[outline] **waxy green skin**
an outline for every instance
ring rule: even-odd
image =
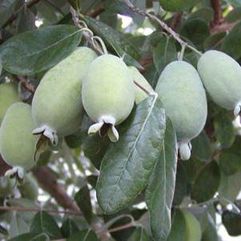
[[[37,140],[37,137],[32,135],[32,131],[35,126],[32,119],[31,110],[31,106],[27,104],[18,102],[20,103],[15,103],[9,107],[4,117],[0,130],[0,152],[3,158],[10,166],[15,167],[21,167],[25,169],[29,169],[35,165],[34,157]]]
[[[186,210],[182,210],[182,214],[183,213],[186,225],[186,241],[201,241],[202,235],[201,227],[199,222],[194,215],[190,212]]]
[[[224,108],[228,110],[234,110],[241,100],[241,68],[239,64],[232,58],[226,54],[222,52],[214,50],[210,50],[203,54],[199,60],[198,65],[198,71],[200,75],[204,85],[207,91],[215,103]]]
[[[18,94],[17,87],[14,83],[2,83],[4,84],[0,84],[0,125],[7,109],[13,104],[13,103],[21,101]]]
[[[107,54],[99,57],[92,62],[89,67],[89,72],[88,70],[83,82],[82,93],[83,106],[89,116],[93,121],[101,123],[109,123],[114,126],[124,121],[129,115],[133,107],[135,98],[135,89],[133,81],[128,69],[123,60],[113,55]]]
[[[5,197],[11,194],[12,190],[14,189],[15,181],[14,179],[10,179],[9,177],[5,176],[1,176],[0,179],[0,197]]]
[[[157,83],[156,90],[163,104],[167,114],[171,120],[174,126],[177,135],[177,139],[179,143],[179,147],[181,151],[187,153],[182,159],[188,159],[189,153],[191,148],[187,144],[195,137],[201,132],[205,124],[207,116],[207,105],[206,94],[200,78],[197,72],[193,66],[188,63],[184,61],[174,61],[167,65],[161,74]]]
[[[89,48],[85,47],[79,47],[69,56],[47,72],[41,81],[35,93],[32,104],[32,112],[33,118],[37,126],[40,127],[46,125],[55,132],[59,136],[63,136],[71,134],[77,129],[79,128],[81,122],[83,110],[81,96],[81,92],[82,82],[86,71],[89,65],[97,56],[95,52]]]
[[[149,96],[149,94],[154,94],[155,92],[151,86],[145,78],[138,70],[136,67],[131,66],[129,67],[128,68],[134,82],[138,83],[136,84],[135,85],[135,103],[138,104]],[[142,90],[143,87],[146,91],[146,93],[143,89]],[[138,86],[139,84],[142,88],[141,88]]]

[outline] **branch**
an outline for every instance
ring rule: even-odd
[[[17,17],[17,13],[22,9],[22,7],[18,9],[5,23],[2,27],[3,28],[7,27],[8,25],[15,21]],[[29,1],[26,5],[27,8],[31,8],[31,7],[36,4],[41,0],[31,0],[33,1]]]
[[[220,24],[222,20],[222,16],[221,5],[220,0],[209,0],[211,1],[211,5],[214,11],[214,18],[211,24],[211,27],[213,27]]]
[[[75,201],[70,198],[67,194],[64,186],[58,183],[56,177],[49,167],[43,166],[45,167],[40,167],[34,170],[33,171],[33,172],[39,183],[42,188],[46,191],[53,197],[54,197],[57,203],[64,208],[78,213],[82,215],[81,211],[75,202]]]
[[[154,15],[139,9],[140,8],[136,8],[129,0],[124,0],[124,1],[129,8],[133,11],[143,16],[147,17],[151,20],[157,22],[161,27],[163,29],[168,33],[182,46],[184,46],[190,49],[200,55],[202,55],[202,53],[192,46],[188,44],[188,43],[181,39],[180,35],[177,33],[164,22]]]
[[[54,214],[65,214],[77,216],[82,215],[78,212],[74,211],[58,210],[51,210],[39,208],[27,208],[23,207],[9,206],[0,206],[0,210],[6,211],[10,211],[27,212],[38,212],[43,211]]]

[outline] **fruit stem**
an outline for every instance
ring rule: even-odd
[[[155,15],[142,10],[136,7],[128,0],[124,0],[125,4],[133,11],[141,15],[149,18],[149,19],[154,21],[158,23],[161,27],[162,28],[167,32],[181,45],[186,45],[186,47],[200,55],[202,55],[202,52],[199,51],[195,48],[187,43],[183,40],[181,38],[179,34],[177,33],[164,22],[161,20],[156,16]]]
[[[154,95],[152,94],[156,92],[151,92],[146,89],[144,88],[146,87],[144,87],[134,80],[135,81],[133,81],[136,86],[142,90],[148,95]]]
[[[183,60],[186,47],[186,44],[182,44],[181,46],[182,46],[180,53],[178,57],[178,60],[181,61]]]

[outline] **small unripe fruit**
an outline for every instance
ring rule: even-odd
[[[186,210],[182,210],[182,212],[184,216],[186,227],[186,236],[185,240],[188,241],[201,241],[202,235],[201,226],[199,222],[194,215],[190,212]]]
[[[135,95],[134,83],[129,73],[128,69],[123,60],[113,55],[107,54],[99,57],[90,64],[89,69],[83,82],[82,94],[83,104],[84,108],[91,119],[97,123],[93,125],[89,128],[89,134],[95,133],[101,129],[104,124],[110,125],[108,132],[109,138],[113,141],[118,141],[118,133],[114,126],[117,125],[124,121],[129,115],[134,105]]]
[[[80,127],[83,109],[82,106],[81,93],[82,81],[89,65],[97,56],[95,52],[89,48],[85,47],[78,47],[73,53],[47,72],[41,81],[35,93],[32,104],[32,112],[33,118],[38,128],[33,131],[34,134],[42,134],[49,138],[52,143],[56,145],[58,141],[58,137],[63,136],[70,135]]]
[[[23,181],[18,187],[23,198],[29,199],[32,200],[36,200],[38,196],[38,185],[36,180],[32,174],[31,173],[27,173],[29,174],[26,174]]]
[[[0,130],[0,152],[3,158],[10,166],[15,167],[20,167],[25,169],[29,169],[34,166],[35,162],[34,158],[37,139],[36,137],[32,135],[32,131],[35,126],[32,119],[31,110],[31,106],[27,104],[18,102],[20,103],[15,103],[9,107],[4,117]]]
[[[163,104],[167,114],[171,120],[176,131],[181,159],[186,160],[190,158],[191,150],[190,140],[197,136],[202,130],[205,124],[207,116],[207,105],[206,94],[200,78],[195,68],[185,61],[174,61],[166,66],[159,78],[156,88],[156,90]]]
[[[20,101],[19,94],[18,96],[17,86],[13,83],[3,83],[5,84],[0,84],[0,125],[7,109],[14,103]]]
[[[128,68],[130,73],[135,84],[135,103],[138,104],[149,96],[149,95],[154,93],[155,92],[151,86],[145,78],[138,70],[136,67],[131,66],[129,67]]]
[[[9,195],[9,193],[10,195],[13,189],[15,184],[15,180],[10,178],[6,176],[1,176],[0,179],[0,197],[5,197]]]
[[[241,68],[239,64],[232,58],[226,54],[222,52],[214,50],[210,50],[203,54],[199,60],[198,65],[198,71],[200,75],[206,89],[208,93],[211,97],[215,103],[228,110],[234,110],[234,114],[237,115],[239,114],[241,105]]]

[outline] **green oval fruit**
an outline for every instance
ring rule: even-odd
[[[124,121],[129,115],[134,105],[135,95],[134,83],[129,73],[128,69],[123,60],[113,55],[106,54],[99,57],[90,64],[89,69],[83,83],[82,94],[83,106],[90,118],[97,123],[93,125],[89,128],[89,134],[95,133],[101,129],[104,124],[108,124],[112,128],[109,128],[108,133],[109,138],[113,141],[118,141],[118,133],[114,126]]]
[[[186,236],[185,240],[188,241],[201,241],[202,235],[201,226],[199,222],[195,216],[190,212],[186,210],[182,210],[182,212],[184,216],[186,227]]]
[[[0,84],[0,125],[1,123],[6,111],[9,107],[11,105],[16,102],[20,101],[20,99],[18,95],[17,86],[13,83],[2,83],[4,84]]]
[[[5,197],[9,195],[12,191],[14,187],[15,183],[14,179],[12,179],[6,176],[1,176],[0,179],[0,197]]]
[[[3,158],[10,166],[15,167],[20,167],[25,169],[29,169],[34,166],[35,162],[34,159],[36,143],[37,143],[37,138],[31,134],[35,126],[32,119],[31,112],[31,106],[27,104],[18,102],[20,103],[15,103],[9,107],[4,117],[0,130],[0,152]]]
[[[160,0],[161,7],[166,10],[169,11],[181,11],[189,9],[189,8],[194,6],[198,1],[199,0],[185,0],[187,1],[181,0]]]
[[[200,78],[195,68],[185,61],[174,61],[166,66],[159,78],[156,88],[156,90],[163,104],[167,114],[171,120],[175,128],[179,145],[179,152],[182,160],[186,160],[190,158],[191,150],[190,140],[197,136],[201,131],[205,124],[207,116],[207,103],[205,91]]]
[[[138,70],[136,67],[131,66],[129,67],[128,68],[130,73],[135,84],[135,103],[138,104],[146,98],[151,94],[155,93],[155,92],[151,86],[145,78]]]
[[[26,198],[32,200],[36,200],[38,196],[38,185],[36,180],[32,174],[30,173],[28,173],[24,178],[23,183],[21,183],[18,187],[23,198]]]
[[[240,111],[241,101],[241,68],[239,64],[232,58],[226,54],[222,52],[214,50],[210,50],[202,55],[198,62],[198,71],[200,75],[206,89],[209,94],[215,103],[228,110],[234,110],[234,114],[238,115]]]
[[[58,140],[58,136],[65,136],[71,134],[80,127],[82,116],[82,109],[81,90],[82,83],[86,70],[89,65],[97,56],[95,52],[89,48],[85,47],[78,48],[69,56],[47,72],[41,81],[35,93],[32,104],[32,112],[33,118],[38,127],[33,133],[36,134],[42,134],[49,138],[53,144],[57,144]]]

